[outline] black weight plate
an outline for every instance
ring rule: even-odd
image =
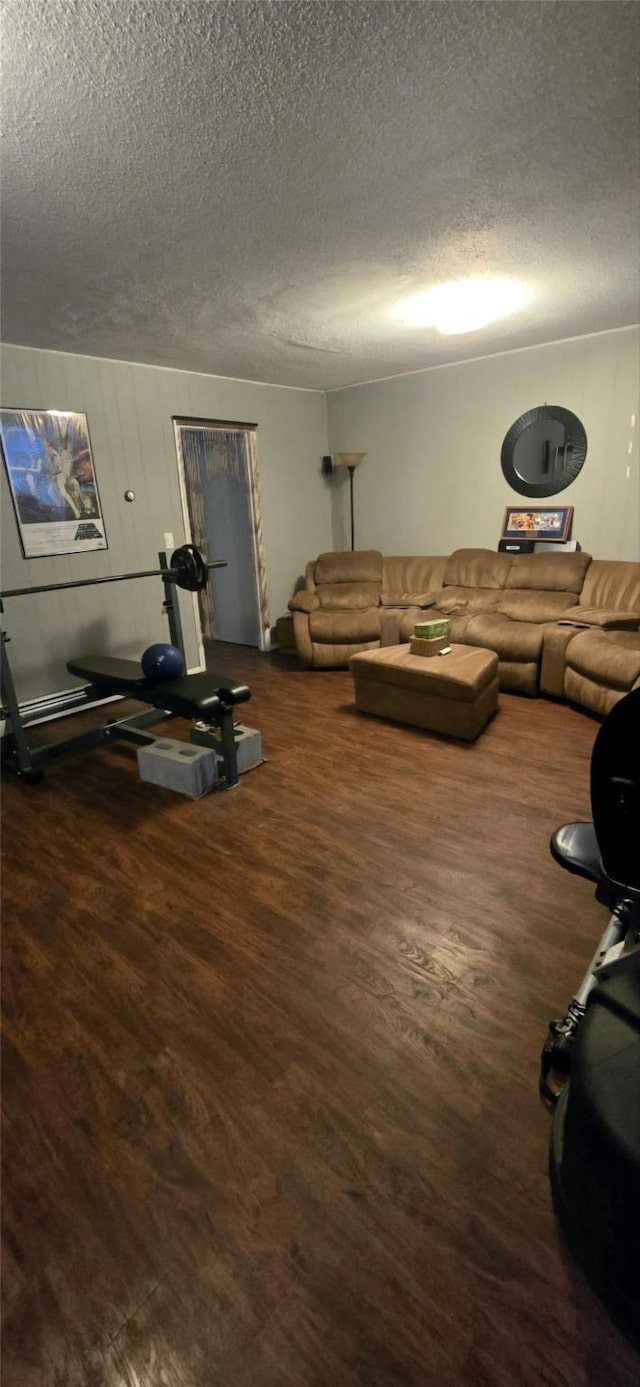
[[[206,561],[197,548],[191,544],[184,544],[174,551],[171,557],[170,566],[175,575],[176,585],[183,589],[194,592],[202,590],[206,586],[208,579],[208,572]]]

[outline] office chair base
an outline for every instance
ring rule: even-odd
[[[551,1021],[547,1037],[541,1053],[539,1089],[544,1101],[554,1106],[570,1074],[572,1052],[577,1032],[584,1016],[589,995],[597,985],[603,970],[622,952],[634,947],[638,940],[639,912],[638,902],[625,898],[617,902],[586,973],[563,1018]]]
[[[571,1065],[571,1056],[578,1028],[587,1008],[573,999],[564,1018],[554,1020],[550,1022],[548,1034],[541,1055],[539,1086],[541,1095],[546,1102],[552,1104],[556,1103],[569,1076]]]

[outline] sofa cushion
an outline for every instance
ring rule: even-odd
[[[586,574],[580,598],[580,606],[609,610],[640,611],[640,563],[599,560],[593,560]]]
[[[379,609],[371,608],[365,611],[331,611],[323,609],[312,612],[309,617],[309,632],[311,641],[323,644],[345,644],[380,640],[380,620]]]
[[[544,552],[509,556],[510,568],[505,585],[505,589],[532,589],[538,591],[548,591],[580,593],[582,589],[585,575],[591,562],[591,555],[581,552],[572,553],[568,552],[553,553]]]
[[[567,668],[598,683],[622,690],[630,690],[640,675],[640,632],[621,631],[585,630],[577,634],[567,648]]]
[[[426,606],[427,602],[419,599],[429,598],[429,606],[441,589],[444,570],[447,560],[445,556],[435,558],[403,556],[383,557],[382,564],[382,605],[391,607]]]
[[[316,587],[316,595],[322,608],[335,611],[356,611],[380,606],[380,585],[375,583],[351,582],[333,584],[325,583]]]
[[[315,669],[334,669],[347,667],[352,656],[362,651],[376,649],[379,645],[379,640],[369,642],[360,641],[341,643],[335,645],[329,644],[315,643],[311,648],[311,663]]]
[[[443,578],[444,586],[478,589],[483,588],[490,589],[503,588],[509,573],[512,560],[510,555],[483,549],[458,549],[446,561]]]
[[[461,612],[451,614],[449,618],[451,622],[451,640],[455,643],[474,643],[471,641],[467,642],[466,637],[470,624],[475,613]]]
[[[382,568],[382,554],[378,551],[344,551],[323,553],[317,558],[315,566],[315,584],[320,584],[381,582]]]
[[[512,620],[499,613],[476,614],[470,618],[463,638],[465,642],[479,646],[484,646],[496,652],[501,660],[514,661],[536,661],[541,651],[544,627],[540,624]]]
[[[531,661],[515,661],[508,659],[499,661],[499,683],[502,690],[534,696],[538,693],[539,683],[539,666],[537,660]]]
[[[513,589],[502,594],[497,605],[499,611],[513,620],[522,620],[536,623],[554,621],[562,617],[575,601],[575,593],[539,590],[526,589]]]
[[[608,687],[582,675],[567,666],[564,682],[564,696],[570,701],[590,710],[601,717],[606,716],[620,699],[624,697],[627,691]]]

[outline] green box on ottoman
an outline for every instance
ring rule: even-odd
[[[426,640],[431,640],[450,637],[452,627],[451,620],[447,618],[435,618],[416,623],[414,627],[414,637]]]
[[[350,668],[354,681],[356,706],[363,712],[471,741],[477,737],[498,707],[498,657],[494,652],[470,646],[452,645],[450,653],[429,659],[411,654],[406,644],[358,653],[350,659]]]

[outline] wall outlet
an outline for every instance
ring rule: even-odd
[[[164,546],[166,550],[170,552],[174,550],[175,547],[174,542],[174,535],[170,532],[165,532],[164,537]]]

